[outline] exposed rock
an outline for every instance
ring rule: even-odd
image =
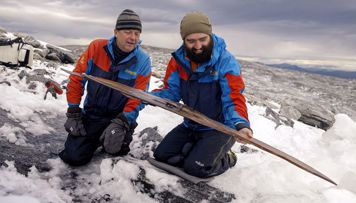
[[[78,59],[82,53],[86,50],[88,46],[86,45],[65,45],[67,46],[62,46],[65,48],[71,50],[72,55],[73,54],[75,59]]]
[[[157,126],[156,126],[152,128],[146,128],[140,132],[139,137],[142,138],[142,142],[143,146],[147,144],[148,142],[153,141],[155,142],[156,141],[160,142],[163,138],[157,131]]]
[[[294,123],[292,120],[284,116],[280,115],[276,112],[270,108],[268,106],[266,109],[265,116],[276,123],[276,128],[281,125],[286,125],[292,127],[293,127]]]
[[[355,80],[350,80],[334,77],[320,75],[301,72],[275,68],[265,65],[257,63],[239,60],[242,66],[242,70],[245,84],[245,95],[250,103],[265,104],[269,99],[281,104],[281,114],[292,119],[295,119],[304,115],[301,121],[314,126],[328,126],[332,123],[334,115],[329,114],[345,113],[355,120],[356,118],[356,96],[355,92],[356,86]],[[314,106],[318,112],[319,118],[314,117],[312,120],[318,121],[319,125],[309,120],[312,118],[305,119],[308,115],[300,109],[305,106]],[[326,108],[329,113],[324,113]],[[249,97],[257,97],[258,99],[251,98]],[[298,110],[301,114],[299,116]]]
[[[75,56],[73,54],[65,52],[63,52],[61,56],[60,54],[60,57],[63,63],[69,64],[68,63],[72,64],[75,63]]]
[[[150,127],[146,128],[139,133],[138,137],[139,139],[133,141],[133,145],[136,146],[140,146],[140,149],[133,149],[131,152],[132,154],[135,158],[144,160],[148,158],[151,155],[158,145],[163,138],[157,131],[157,126],[153,128]]]
[[[41,47],[41,43],[34,38],[35,37],[30,36],[26,35],[28,36],[23,37],[23,41],[28,44],[34,47],[34,48],[38,48]]]
[[[27,35],[29,34],[24,33],[16,32],[18,33],[14,33],[13,32],[14,36],[22,38],[22,39],[24,42],[26,38],[27,39],[29,43],[30,42],[38,41],[34,39],[34,37]]]
[[[51,53],[53,57],[53,53],[55,53],[57,57],[60,61],[60,62],[65,63],[69,63],[73,64],[75,61],[75,56],[71,53],[69,51],[65,51],[65,49],[62,49],[49,44],[47,44],[47,47],[50,51],[50,55]]]
[[[49,72],[45,69],[34,69],[31,73],[31,74],[36,75],[48,75],[51,73]]]
[[[306,124],[320,128],[326,130],[330,128],[335,121],[333,113],[325,109],[315,105],[311,105],[305,104],[303,106],[299,106],[297,107],[301,114],[301,117],[297,120]]]
[[[33,82],[30,82],[28,86],[28,89],[33,90],[37,88],[37,84]]]
[[[282,103],[281,108],[279,114],[280,112],[280,115],[284,116],[290,119],[298,120],[301,116],[301,114],[296,108],[285,103]]]
[[[40,55],[38,53],[34,53],[33,55],[33,59],[36,60],[43,60],[44,58]]]
[[[34,38],[34,37],[27,35],[23,33],[15,33],[14,35],[18,37],[22,38],[22,40],[23,42],[28,44],[35,48],[37,48],[41,47],[41,43]],[[6,33],[6,31],[2,33],[0,27],[0,38],[5,38],[6,40],[10,40],[10,39],[6,37],[3,33]],[[1,35],[2,34],[4,35]]]
[[[45,83],[49,80],[48,78],[50,77],[50,73],[44,69],[34,69],[33,71],[29,73],[25,73],[26,79],[26,83],[28,84],[34,81],[39,81],[37,82]]]
[[[25,70],[22,70],[18,75],[19,79],[22,80],[27,74]]]
[[[49,54],[49,50],[47,49],[37,49],[39,48],[35,49],[34,48],[34,52],[38,54],[43,58],[45,58],[47,54],[48,55]]]
[[[2,37],[0,32],[0,43],[5,43],[5,44],[11,40],[11,38],[10,40],[7,36],[3,35]]]
[[[46,59],[58,62],[61,62],[61,60],[57,55],[56,53],[51,53],[47,55],[46,55],[45,59],[46,57]]]
[[[264,97],[265,98],[261,98],[258,96],[247,94],[249,95],[245,95],[246,99],[247,97],[247,102],[248,102],[252,105],[256,105],[270,107],[268,108],[274,109],[278,109],[279,107],[275,105],[275,104],[268,101],[268,98]]]

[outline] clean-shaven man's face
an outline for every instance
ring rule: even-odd
[[[116,37],[116,44],[119,48],[120,49],[125,52],[131,52],[135,47],[139,40],[141,32],[138,30],[134,29],[130,29],[116,30],[115,28],[114,33]]]

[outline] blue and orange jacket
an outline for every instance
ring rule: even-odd
[[[183,45],[173,53],[171,58],[168,64],[164,81],[164,87],[153,91],[151,94],[177,102],[181,100],[190,107],[202,113],[210,118],[220,122],[232,128],[239,129],[250,126],[248,116],[245,97],[242,95],[245,86],[241,76],[240,65],[231,53],[227,52],[224,40],[214,34],[212,35],[213,45],[213,49],[210,61],[199,65],[193,72],[192,70],[191,63],[185,56],[184,46]],[[211,128],[201,125],[189,119],[184,119],[184,125],[194,130],[210,130]]]
[[[100,77],[125,84],[132,87],[146,91],[148,90],[149,82],[151,74],[151,65],[149,56],[139,48],[139,45],[124,59],[117,64],[114,64],[114,59],[113,46],[117,39],[114,37],[109,40],[105,39],[100,39],[92,41],[87,49],[78,60],[74,72],[84,73],[91,75]],[[130,123],[131,123],[137,119],[139,111],[144,107],[140,100],[125,97],[119,92],[94,81],[87,80],[77,76],[71,75],[68,85],[67,100],[69,106],[79,106],[83,95],[86,82],[87,82],[87,94],[84,103],[84,111],[87,116],[97,118],[115,118],[122,111]]]

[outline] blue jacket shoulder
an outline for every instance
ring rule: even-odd
[[[149,55],[139,47],[136,53],[137,61],[137,65],[140,73],[144,75],[145,75],[150,72],[151,72],[151,63]]]
[[[218,65],[221,75],[225,75],[227,73],[231,73],[235,75],[240,75],[241,66],[239,62],[237,60],[228,50],[224,50],[220,57],[217,65]]]

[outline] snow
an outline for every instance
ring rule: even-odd
[[[7,32],[8,33],[3,33],[4,37],[12,39],[16,38],[16,37],[13,33]]]
[[[132,179],[138,176],[139,170],[137,165],[120,160],[115,164],[113,164],[111,159],[104,159],[100,165],[100,176],[102,185],[100,189],[101,191],[105,191],[105,193],[114,194],[116,198],[120,200],[120,202],[156,202],[144,195],[136,192],[131,183],[131,179]],[[118,192],[118,188],[120,188],[120,192]]]
[[[71,200],[70,196],[61,190],[59,186],[56,182],[58,178],[54,177],[47,179],[42,179],[34,167],[32,168],[32,172],[26,178],[24,175],[17,173],[16,169],[13,162],[6,162],[7,167],[2,166],[0,169],[1,178],[0,179],[0,199],[6,200],[8,198],[14,202],[27,202],[27,200],[34,202],[37,198],[38,202],[68,202]],[[12,195],[9,197],[6,195]]]
[[[51,45],[50,46],[61,50],[67,52],[72,52],[72,51],[62,47],[51,44],[48,43],[40,40],[37,40],[39,43],[40,41],[41,47],[47,47],[47,45]]]
[[[0,136],[4,137],[5,138],[11,143],[18,145],[25,146],[27,146],[26,139],[27,138],[23,135],[24,131],[21,128],[15,127],[7,123],[5,123],[0,129]]]
[[[43,99],[46,89],[45,85],[39,82],[35,82],[37,85],[35,90],[31,91],[26,91],[28,88],[25,80],[19,81],[17,77],[16,70],[8,70],[8,75],[0,74],[0,81],[5,79],[11,83],[11,87],[5,84],[0,84],[0,92],[2,92],[0,103],[2,109],[8,112],[8,117],[17,122],[27,131],[35,135],[47,134],[53,131],[51,127],[46,125],[43,121],[41,114],[44,113],[48,113],[54,118],[61,114],[63,115],[65,109],[63,107],[66,105],[65,94],[59,95],[60,99],[56,100],[50,97],[46,100]],[[41,64],[37,62],[40,68],[46,68],[45,64]],[[56,77],[57,80],[61,80],[61,76],[59,73]],[[15,128],[14,132],[18,130]]]
[[[235,194],[237,198],[236,202],[307,202],[333,203],[340,202],[346,203],[356,202],[356,123],[346,114],[336,114],[334,124],[327,132],[295,121],[294,128],[282,125],[278,126],[272,121],[264,117],[265,107],[248,105],[250,119],[255,138],[265,142],[307,163],[328,176],[340,185],[335,186],[296,167],[281,159],[261,150],[255,153],[239,153],[240,144],[235,144],[232,150],[238,153],[238,161],[236,166],[214,179],[210,185]],[[73,196],[66,188],[71,188],[75,195],[85,198],[88,193],[93,197],[102,198],[109,198],[116,202],[158,202],[146,194],[138,191],[137,186],[133,185],[131,179],[137,177],[140,171],[139,166],[145,167],[146,177],[154,183],[157,191],[163,191],[169,188],[174,189],[176,194],[183,194],[184,189],[178,183],[179,178],[161,172],[149,167],[148,161],[133,162],[111,158],[95,159],[88,165],[74,169],[63,163],[58,157],[47,161],[52,167],[52,171],[44,172],[38,172],[34,166],[27,177],[17,172],[13,162],[6,160],[6,165],[0,166],[0,202],[73,202]],[[27,92],[27,84],[22,80],[18,80],[17,75],[19,71],[7,70],[0,75],[0,80],[7,79],[13,85],[0,84],[1,97],[0,102],[0,108],[7,112],[7,116],[20,124],[24,128],[19,128],[7,123],[0,127],[0,138],[17,145],[28,146],[24,132],[29,132],[36,136],[51,133],[54,129],[43,121],[47,118],[54,118],[64,114],[67,106],[65,94],[59,95],[58,99],[53,99],[50,95],[47,100],[43,100],[45,89],[44,85],[39,83],[33,92]],[[156,107],[147,106],[140,114],[138,121],[139,125],[136,129],[133,143],[138,140],[137,135],[143,128],[158,126],[159,133],[164,135],[182,121],[182,117]],[[58,69],[63,68],[71,70],[72,66],[61,67],[52,69],[55,80],[59,82],[67,78],[66,74]],[[154,89],[162,85],[157,78],[152,78],[150,89]],[[76,185],[72,185],[73,182],[67,183],[68,176],[73,172],[77,173],[75,180]],[[36,67],[48,69],[47,64],[35,61]]]
[[[8,195],[10,196],[0,197],[0,202],[13,203],[25,202],[28,203],[40,203],[40,201],[39,200],[29,196],[22,196]]]

